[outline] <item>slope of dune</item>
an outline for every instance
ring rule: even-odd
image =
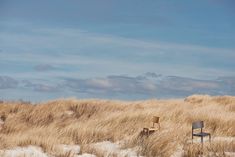
[[[194,95],[184,99],[166,100],[150,100],[130,102],[131,101],[89,100],[63,99],[37,104],[33,104],[21,102],[0,102],[0,115],[2,123],[0,129],[0,155],[4,157],[4,150],[9,150],[20,147],[25,148],[30,146],[41,149],[43,153],[55,157],[73,157],[85,154],[98,157],[107,156],[121,156],[121,151],[138,156],[154,157],[157,156],[167,157],[174,156],[190,156],[188,157],[198,156],[203,150],[203,156],[233,156],[235,151],[235,97],[229,96],[221,96],[213,97],[205,95]],[[193,145],[191,142],[191,122],[202,119],[205,123],[205,131],[212,133],[212,143],[205,141],[203,149],[200,144],[196,139]],[[148,137],[140,135],[142,128],[150,126],[150,120],[152,116],[160,116],[161,129]],[[79,146],[79,152],[65,151],[60,147],[61,145],[68,146]],[[108,151],[110,147],[101,148],[100,143],[110,143],[114,151],[111,153]],[[134,156],[127,154],[125,156]]]

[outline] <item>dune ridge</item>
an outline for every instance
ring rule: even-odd
[[[119,101],[91,99],[87,100],[67,99],[59,99],[37,104],[31,104],[27,102],[0,102],[0,114],[3,124],[0,133],[0,150],[10,149],[15,147],[38,146],[46,153],[56,157],[72,157],[78,155],[73,153],[64,152],[57,146],[62,144],[69,145],[80,145],[80,154],[86,153],[93,154],[98,157],[105,156],[104,152],[91,145],[104,141],[119,142],[122,149],[135,149],[138,156],[154,157],[157,156],[167,157],[174,156],[180,150],[179,156],[197,157],[201,152],[201,145],[198,143],[191,144],[191,122],[202,119],[205,123],[205,130],[211,133],[212,135],[212,143],[205,142],[203,149],[203,156],[230,156],[235,154],[235,115],[235,97],[231,96],[221,96],[193,95],[183,99],[161,100],[156,99],[140,101]],[[150,126],[150,120],[152,116],[160,116],[161,130],[153,134],[149,137],[141,136],[140,133],[143,127]],[[116,154],[109,154],[109,156],[119,156]],[[228,138],[232,140],[223,140],[223,138]]]

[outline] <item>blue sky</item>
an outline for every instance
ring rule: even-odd
[[[33,101],[41,101],[63,97],[121,99],[132,100],[154,98],[174,98],[183,97],[193,94],[228,95],[235,95],[235,18],[235,2],[231,0],[200,0],[196,1],[190,0],[171,1],[149,0],[72,0],[68,1],[64,0],[20,0],[0,0],[0,99],[9,100],[23,99]]]

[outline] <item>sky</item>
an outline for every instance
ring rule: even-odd
[[[92,98],[133,100],[150,99],[183,98],[193,94],[224,95],[235,95],[235,0],[167,0],[66,0],[0,0],[0,99],[5,100],[47,101],[53,99],[74,97],[79,99]]]

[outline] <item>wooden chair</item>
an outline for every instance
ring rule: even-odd
[[[160,117],[154,116],[153,116],[151,120],[152,126],[148,128],[143,128],[143,133],[148,136],[152,133],[158,130],[160,130],[160,122],[159,121]],[[159,125],[157,126],[159,127],[155,127],[155,124]]]
[[[204,122],[202,121],[195,121],[197,122],[193,122],[192,125],[192,141],[193,143],[193,138],[194,136],[201,137],[201,143],[203,143],[203,137],[208,136],[209,136],[209,140],[211,143],[211,134],[209,133],[203,132]],[[194,133],[195,128],[196,129],[200,129],[200,132]]]

